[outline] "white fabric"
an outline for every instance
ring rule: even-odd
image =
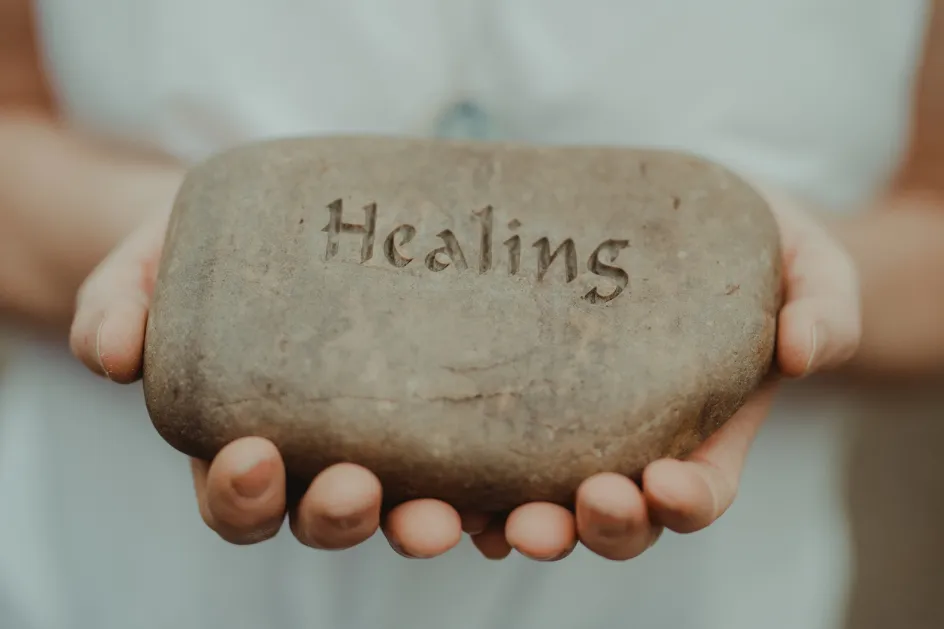
[[[655,145],[692,149],[840,211],[865,198],[889,176],[902,148],[916,57],[922,43],[926,4],[923,0],[579,0],[369,0],[338,2],[311,0],[41,0],[38,5],[47,61],[68,114],[79,124],[162,148],[189,162],[237,142],[278,135],[361,131],[429,135],[455,102],[470,101],[489,115],[497,136],[534,142]],[[559,564],[538,564],[515,556],[496,564],[479,558],[469,543],[435,561],[409,561],[396,556],[379,536],[355,550],[327,554],[302,548],[285,529],[276,540],[254,547],[231,547],[218,539],[199,520],[185,458],[162,442],[148,421],[139,387],[121,388],[89,376],[61,346],[24,338],[0,389],[0,627],[15,629],[297,628],[473,628],[620,627],[726,629],[838,629],[851,567],[842,501],[842,427],[852,401],[801,386],[789,387],[753,449],[737,504],[714,527],[693,536],[666,535],[652,551],[629,563],[609,563],[581,550]]]

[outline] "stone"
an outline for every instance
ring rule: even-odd
[[[210,460],[225,444],[243,436],[264,436],[276,444],[292,477],[306,482],[331,463],[355,461],[379,475],[387,505],[418,497],[440,498],[459,508],[502,511],[536,499],[570,505],[580,482],[596,472],[613,471],[636,479],[647,464],[660,457],[683,457],[726,422],[765,378],[772,364],[782,289],[778,227],[765,200],[739,177],[716,164],[686,153],[599,147],[546,147],[405,138],[332,137],[269,140],[228,150],[191,169],[172,211],[147,328],[143,374],[147,409],[160,436],[182,453]]]

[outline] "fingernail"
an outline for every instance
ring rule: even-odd
[[[272,483],[271,466],[271,460],[264,456],[251,454],[246,456],[233,478],[232,483],[233,488],[238,495],[247,499],[256,499],[263,495]]]
[[[816,369],[821,348],[825,346],[825,326],[821,323],[816,323],[813,327],[812,334],[810,355],[804,371],[804,376],[810,374]]]
[[[96,332],[95,349],[96,359],[102,375],[108,379],[111,380],[110,376],[105,367],[101,349],[102,331],[108,316],[104,316],[99,324]]]

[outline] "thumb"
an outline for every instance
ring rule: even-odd
[[[678,533],[692,533],[707,527],[723,515],[733,503],[737,495],[741,477],[750,448],[771,408],[777,388],[776,381],[770,380],[757,390],[729,420],[684,460],[662,459],[654,462],[645,469],[643,477],[644,494],[657,522]]]
[[[778,348],[779,364],[784,374],[790,377],[799,377],[840,367],[853,356],[859,344],[860,326],[854,306],[847,300],[823,298],[808,298],[788,303],[782,310],[779,317]]]
[[[839,367],[851,357],[858,348],[861,335],[861,317],[856,269],[847,253],[823,228],[816,226],[803,231],[795,239],[785,236],[786,249],[788,253],[786,268],[786,303],[780,313],[778,323],[778,361],[784,374],[790,377],[797,377]]]
[[[74,355],[93,372],[119,383],[131,383],[139,378],[143,354],[144,337],[149,305],[156,279],[169,213],[162,213],[141,226],[106,257],[83,283],[77,295],[76,310],[70,333],[70,346]]]
[[[852,357],[858,348],[862,331],[858,272],[850,255],[810,209],[771,184],[751,178],[750,182],[767,201],[776,220],[781,234],[785,287],[785,302],[778,316],[777,361],[781,372],[788,377],[799,377],[839,367]]]

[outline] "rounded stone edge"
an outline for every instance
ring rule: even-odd
[[[327,150],[337,142],[395,142],[404,147],[414,144],[418,146],[430,143],[504,150],[562,150],[628,151],[665,157],[678,157],[698,162],[715,169],[732,183],[755,195],[758,219],[767,220],[779,236],[779,227],[771,210],[769,198],[748,179],[720,163],[696,154],[678,150],[582,145],[559,147],[532,147],[528,145],[493,141],[437,140],[403,137],[345,136],[327,136],[263,140],[222,151],[199,163],[190,169],[177,195],[167,229],[167,238],[194,210],[190,205],[190,197],[198,192],[193,182],[203,180],[205,172],[227,167],[231,160],[239,160],[247,154],[293,148],[309,153],[315,145],[321,145]],[[179,374],[161,374],[155,371],[153,365],[161,350],[154,345],[153,335],[162,323],[159,315],[148,319],[145,336],[143,383],[146,407],[156,430],[167,443],[184,454],[204,459],[212,458],[224,444],[212,444],[198,437],[200,430],[192,431],[186,428],[202,420],[197,416],[184,416],[169,399],[169,382],[185,383]],[[770,300],[775,304],[773,329],[770,335],[770,357],[766,368],[757,368],[756,386],[746,387],[742,401],[728,405],[734,410],[721,415],[729,415],[698,441],[686,447],[680,446],[674,456],[684,457],[727,422],[768,374],[776,356],[777,314],[783,303],[783,273],[778,240],[775,258],[775,272],[778,276],[777,287]],[[156,283],[153,303],[159,305],[165,289],[167,266],[173,252],[168,250],[163,253]],[[162,376],[164,385],[158,387],[157,382]],[[566,505],[567,500],[557,500]]]

